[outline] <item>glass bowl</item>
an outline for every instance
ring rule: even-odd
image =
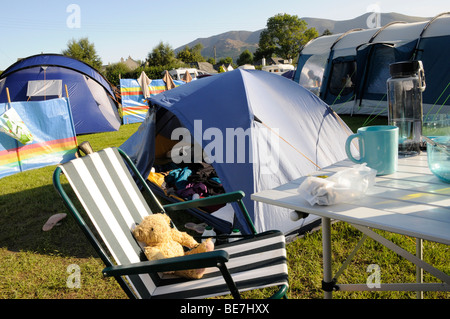
[[[450,183],[450,136],[441,136],[437,137],[431,137],[432,141],[441,144],[439,145],[434,145],[428,142],[427,143],[427,155],[428,165],[433,174],[445,182]]]

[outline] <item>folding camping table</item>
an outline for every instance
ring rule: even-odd
[[[323,266],[324,276],[322,287],[326,298],[332,298],[332,292],[337,290],[344,291],[416,291],[419,299],[422,295],[422,291],[450,291],[450,276],[422,260],[422,241],[426,240],[450,245],[450,184],[441,181],[431,173],[428,167],[426,152],[418,156],[406,158],[400,158],[397,173],[376,177],[375,184],[368,190],[363,199],[357,201],[326,206],[311,205],[299,196],[297,189],[306,177],[295,180],[271,190],[267,190],[252,194],[251,199],[258,201],[316,215],[322,217],[323,249]],[[337,279],[368,236],[417,265],[416,283],[387,284],[383,283],[349,284],[338,284]],[[331,269],[331,244],[330,223],[331,219],[347,222],[363,233],[363,237],[337,273],[333,277]],[[410,253],[375,232],[371,228],[392,232],[416,238],[416,256]],[[329,175],[355,164],[348,160],[344,160],[310,175]],[[443,282],[441,283],[423,283],[422,273],[424,269]]]

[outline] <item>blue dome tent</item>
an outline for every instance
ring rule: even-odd
[[[249,196],[255,192],[275,187],[301,176],[309,174],[346,157],[344,146],[346,140],[351,131],[329,107],[317,97],[291,80],[262,71],[238,69],[192,82],[149,98],[151,106],[146,118],[137,131],[120,147],[128,153],[144,176],[149,176],[161,157],[174,159],[178,152],[172,152],[178,147],[182,146],[184,130],[189,131],[193,145],[185,159],[191,158],[192,154],[196,155],[196,147],[201,147],[199,157],[213,166],[226,192],[241,190],[246,194],[244,202],[258,231],[278,229],[286,234],[302,232],[320,224],[320,219],[315,215],[294,221],[290,219],[291,210],[252,201]],[[239,227],[244,234],[250,230],[241,228],[246,223],[237,216],[233,225],[228,225],[217,218],[213,214],[198,212],[196,215],[223,232],[230,231],[230,227]],[[166,148],[162,147],[163,142],[167,144]]]
[[[6,87],[8,88],[12,102],[45,100],[65,96],[64,88],[67,87],[76,134],[81,134],[114,131],[119,129],[121,121],[118,111],[118,104],[112,86],[100,73],[90,66],[83,62],[66,56],[55,54],[39,54],[22,59],[12,65],[0,75],[0,103],[7,103]]]

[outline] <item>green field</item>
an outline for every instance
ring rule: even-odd
[[[67,212],[52,186],[52,175],[55,165],[6,177],[0,180],[0,299],[121,299],[127,297],[114,280],[100,275],[104,266],[72,218],[68,216],[60,225],[47,232],[42,232],[42,227],[50,216],[57,213]],[[290,287],[287,296],[292,299],[317,299],[323,296],[321,289],[322,271],[321,257],[322,251],[321,232],[317,230],[287,244],[290,279]],[[381,267],[381,282],[415,282],[415,266],[373,241],[368,239],[339,279],[339,283],[366,283],[368,265],[377,264]],[[332,224],[334,272],[340,265],[362,236],[360,232],[344,223],[339,222]],[[79,136],[77,142],[89,141],[94,149],[98,150],[112,146],[119,146],[138,129],[138,124],[123,125],[118,132]],[[424,259],[446,273],[450,273],[449,247],[432,242],[424,242]],[[415,299],[415,293],[392,292],[374,293],[352,293],[336,292],[334,298],[401,299]],[[415,239],[390,233],[379,232],[411,253],[415,253]],[[70,285],[70,265],[77,265],[81,272],[81,280],[79,288]],[[357,127],[368,123],[366,118],[356,117],[343,117],[344,121],[355,131]],[[442,292],[424,293],[424,298],[435,299],[448,299],[450,294]],[[245,298],[255,298],[266,297],[270,293],[263,291],[245,294]],[[380,124],[388,124],[385,118],[377,118],[369,125]],[[425,273],[425,282],[432,282],[436,280]],[[191,216],[185,216],[188,221]]]

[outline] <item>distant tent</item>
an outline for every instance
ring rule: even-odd
[[[233,71],[201,79],[148,98],[152,105],[143,124],[121,147],[129,154],[143,175],[152,179],[151,186],[169,199],[175,201],[179,199],[162,188],[163,176],[166,172],[160,169],[171,163],[178,153],[189,158],[200,147],[200,158],[203,150],[204,160],[212,165],[225,192],[241,190],[246,194],[244,202],[258,230],[278,229],[286,233],[305,231],[320,224],[320,218],[312,216],[296,221],[290,219],[290,210],[255,202],[250,199],[251,193],[272,188],[346,158],[344,146],[350,130],[324,102],[294,82],[283,77],[262,71],[237,69]],[[221,232],[231,231],[233,219],[219,217],[213,213],[198,211],[193,213]],[[193,138],[186,149],[178,141],[180,133],[188,130]],[[237,219],[234,224],[244,233],[248,232],[242,219]],[[174,168],[179,172],[185,168]]]
[[[7,103],[6,88],[9,88],[12,101],[29,101],[46,100],[59,97],[67,95],[63,88],[67,85],[76,133],[81,134],[114,131],[119,129],[121,122],[118,110],[118,104],[112,86],[100,73],[90,66],[78,60],[66,56],[55,54],[41,54],[22,59],[12,65],[0,75],[0,102]]]
[[[293,79],[295,74],[295,70],[290,70],[288,71],[287,71],[281,74],[283,76],[287,78],[292,80]]]
[[[14,109],[30,131],[33,138],[31,142],[24,145],[15,139],[0,131],[0,178],[24,171],[34,169],[65,162],[75,158],[75,154],[77,150],[77,141],[71,114],[70,106],[67,98],[62,98],[43,101],[0,103],[0,116],[11,108]]]
[[[425,72],[426,88],[423,94],[424,115],[434,115],[438,114],[446,116],[450,113],[450,60],[447,55],[450,50],[450,13],[443,13],[429,21],[413,23],[394,22],[379,28],[350,30],[345,33],[319,37],[309,42],[300,53],[294,81],[307,88],[319,96],[339,114],[362,114],[387,115],[386,82],[389,77],[389,64],[396,62],[415,59],[422,60]]]

